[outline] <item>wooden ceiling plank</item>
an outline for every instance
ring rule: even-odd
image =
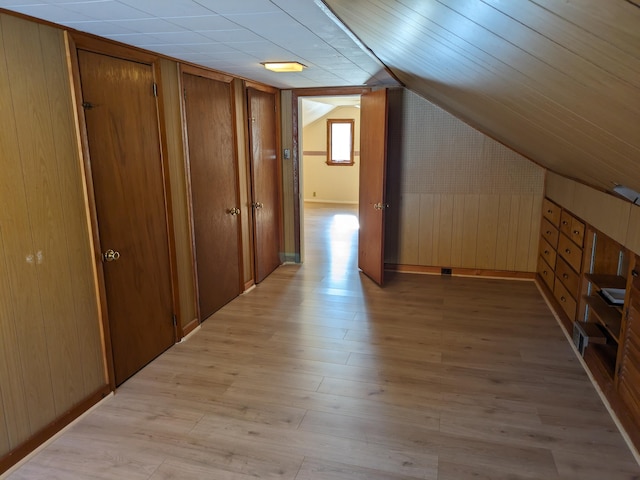
[[[590,32],[598,37],[635,57],[640,59],[640,28],[640,9],[623,0],[611,0],[607,1],[597,0],[529,0],[584,30]]]
[[[530,78],[554,79],[562,85],[579,84],[591,90],[597,88],[601,98],[618,102],[622,108],[627,108],[630,99],[637,98],[640,103],[640,89],[633,86],[632,82],[640,82],[640,80],[627,81],[613,75],[580,57],[573,54],[548,39],[516,22],[497,10],[492,9],[482,2],[466,0],[401,0],[400,4],[404,7],[404,16],[415,24],[423,22],[429,25],[437,25],[451,40],[457,36],[459,46],[470,51],[479,50],[496,59],[507,69],[516,69]],[[426,3],[430,6],[429,17],[416,18]]]
[[[557,97],[547,97],[557,104],[565,106],[570,116],[583,118],[591,124],[598,126],[623,142],[640,148],[640,137],[637,133],[636,125],[640,123],[640,112],[627,101],[612,108],[612,99],[593,95],[593,90],[573,84],[564,78],[562,82],[553,77],[557,72],[545,65],[538,62],[530,69],[544,74],[537,77],[530,77],[486,52],[479,49],[444,30],[435,33],[430,30],[420,38],[437,39],[432,43],[428,43],[419,49],[411,48],[414,44],[410,42],[400,44],[394,37],[392,47],[376,48],[380,57],[391,68],[398,68],[392,63],[398,59],[402,59],[404,68],[409,64],[429,78],[456,84],[466,84],[487,94],[522,95],[522,88],[529,87],[547,96],[556,92],[566,92],[563,104],[558,101]],[[408,26],[416,36],[427,29],[412,18],[411,13],[395,8],[394,25],[382,25],[364,18],[362,31],[368,32],[367,38],[379,38],[381,32]],[[438,78],[433,75],[442,72],[460,72],[452,79]],[[374,17],[389,13],[390,9],[379,8]],[[477,65],[485,66],[485,70],[477,69]],[[455,42],[461,43],[463,47],[457,48]]]
[[[498,9],[511,18],[576,54],[595,63],[613,75],[620,76],[624,80],[640,83],[640,60],[617,46],[574,24],[533,2],[505,2],[498,0],[480,0],[489,5]]]

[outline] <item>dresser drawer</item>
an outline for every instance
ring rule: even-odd
[[[570,266],[577,272],[581,272],[580,271],[582,260],[582,249],[579,247],[563,234],[560,234],[557,251],[560,256],[565,259]]]
[[[569,265],[562,257],[558,257],[556,263],[556,276],[563,284],[575,300],[577,298],[579,293],[580,277]]]
[[[576,311],[576,302],[564,286],[559,280],[554,283],[554,295],[557,300],[571,321],[575,319]]]
[[[560,231],[563,233],[575,243],[582,248],[584,242],[585,224],[571,215],[570,213],[565,210],[561,213]]]
[[[539,256],[538,259],[538,268],[537,270],[540,276],[551,291],[553,291],[554,283],[555,278],[553,270],[547,263],[543,257]]]
[[[545,197],[543,200],[542,210],[543,216],[551,222],[551,224],[557,227],[560,223],[561,212],[561,208],[557,205]]]
[[[547,240],[551,244],[552,248],[556,248],[558,243],[559,233],[558,229],[553,225],[545,218],[543,217],[541,227],[541,236]]]
[[[551,268],[552,272],[555,268],[556,262],[556,251],[544,238],[540,238],[540,250],[539,252],[541,257],[544,258],[547,263]]]

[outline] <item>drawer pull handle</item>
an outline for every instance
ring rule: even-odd
[[[569,277],[569,275],[565,273],[562,274],[564,275],[562,275],[564,279],[568,279]]]
[[[568,225],[568,222],[565,220],[563,220],[562,223],[564,225]]]
[[[553,212],[553,210],[549,209],[548,208],[547,213],[552,214]]]
[[[580,234],[580,231],[576,230],[575,231],[574,229],[573,234],[578,235]]]
[[[637,270],[633,269],[632,272],[631,271],[633,277],[638,277],[638,275],[639,275]]]
[[[551,231],[547,230],[546,233],[548,235],[552,234],[551,233]]]
[[[547,250],[545,250],[544,253],[545,255],[549,255],[549,251]]]
[[[545,275],[547,275],[547,271],[545,271],[547,270],[543,271],[543,275],[547,276]]]
[[[571,252],[571,250],[567,248],[566,250],[565,248],[565,253],[570,254]]]
[[[560,296],[562,297],[560,298],[562,302],[566,302],[566,298],[564,296]]]

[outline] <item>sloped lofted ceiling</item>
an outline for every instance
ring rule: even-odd
[[[551,170],[607,191],[619,183],[640,190],[640,0],[0,0],[0,7],[66,26],[282,88],[332,86],[395,85],[378,58],[409,88],[510,147]],[[260,62],[270,60],[297,60],[309,66],[302,73],[277,74],[265,71]],[[327,5],[351,29],[349,33],[326,16]],[[361,51],[363,42],[376,56]],[[354,41],[352,31],[362,42]]]
[[[550,170],[610,192],[615,184],[623,184],[640,192],[640,1],[634,0],[323,0],[337,17],[409,88]]]

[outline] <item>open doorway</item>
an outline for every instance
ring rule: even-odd
[[[360,152],[360,95],[298,97],[299,162],[300,172],[299,180],[300,196],[300,246],[301,260],[305,262],[305,248],[326,248],[331,261],[340,260],[334,254],[341,248],[346,253],[351,251],[353,246],[357,251],[357,243]],[[318,224],[326,225],[319,234]],[[311,224],[315,227],[311,229],[304,227]],[[350,242],[348,248],[345,242]]]

